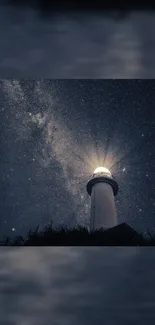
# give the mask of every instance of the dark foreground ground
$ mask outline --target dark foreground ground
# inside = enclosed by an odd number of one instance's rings
[[[144,236],[136,231],[125,223],[124,223],[112,228],[105,231],[101,230],[90,232],[86,228],[78,226],[78,228],[68,229],[63,227],[55,229],[53,229],[51,225],[47,227],[45,227],[44,231],[38,231],[39,227],[34,231],[30,230],[26,239],[22,238],[24,237],[19,236],[13,239],[7,237],[2,241],[0,243],[1,246],[63,246],[155,246],[155,237],[150,234],[150,238],[144,238]]]

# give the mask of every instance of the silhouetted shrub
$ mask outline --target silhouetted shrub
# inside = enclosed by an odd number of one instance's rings
[[[122,224],[107,230],[100,229],[95,231],[90,232],[87,228],[80,226],[70,229],[61,226],[54,229],[51,222],[51,224],[47,226],[46,225],[43,231],[39,231],[39,226],[34,230],[29,231],[26,240],[21,236],[19,236],[14,239],[10,239],[7,237],[2,241],[0,243],[1,246],[107,246],[105,245],[112,246],[155,246],[155,235],[151,235],[149,232],[149,238],[145,239],[143,235],[138,233],[131,227],[124,223]]]

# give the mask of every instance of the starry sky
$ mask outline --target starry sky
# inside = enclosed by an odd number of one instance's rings
[[[3,247],[0,251],[0,261],[1,265],[0,280],[0,296],[1,300],[0,309],[0,324],[12,325],[27,324],[32,325],[36,324],[40,325],[44,324],[51,325],[51,318],[53,324],[62,325],[72,324],[91,325],[106,323],[114,325],[134,324],[140,324],[144,325],[148,322],[150,325],[154,325],[155,321],[154,307],[155,299],[154,295],[155,289],[155,269],[154,248],[138,247],[44,247],[36,248],[32,247],[22,248]]]
[[[126,222],[137,230],[144,232],[148,229],[155,233],[155,222],[154,217],[155,201],[154,197],[155,185],[154,143],[155,137],[155,117],[154,102],[155,84],[154,80],[61,80],[9,80],[3,79],[0,83],[0,150],[1,154],[0,169],[1,196],[0,201],[0,236],[26,235],[30,228],[36,228],[39,224],[41,229],[52,220],[54,226],[63,225],[70,227],[78,225],[89,226],[90,206],[90,198],[86,191],[86,183],[97,166],[103,165],[108,168],[116,178],[120,189],[116,199],[116,206],[119,223]]]

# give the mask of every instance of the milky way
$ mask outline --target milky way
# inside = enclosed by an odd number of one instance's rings
[[[148,81],[86,80],[42,80],[38,81],[30,80],[1,80],[0,104],[1,114],[1,148],[2,156],[0,177],[2,186],[0,206],[1,212],[1,235],[14,233],[19,234],[25,234],[30,228],[39,225],[41,228],[52,220],[55,225],[61,224],[70,227],[78,224],[89,226],[90,198],[86,192],[86,183],[96,167],[103,164],[112,171],[118,181],[120,189],[116,201],[119,222],[126,222],[140,230],[154,229],[154,175],[154,150],[153,146],[154,136],[154,97],[155,85],[154,81]]]

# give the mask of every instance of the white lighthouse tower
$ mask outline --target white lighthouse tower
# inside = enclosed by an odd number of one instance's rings
[[[91,197],[91,213],[90,226],[90,230],[96,230],[100,228],[106,229],[111,228],[117,225],[117,218],[114,195],[115,196],[117,194],[118,190],[118,185],[116,181],[109,170],[107,168],[103,167],[100,167],[96,168],[93,175],[87,184],[87,191],[88,193]]]

